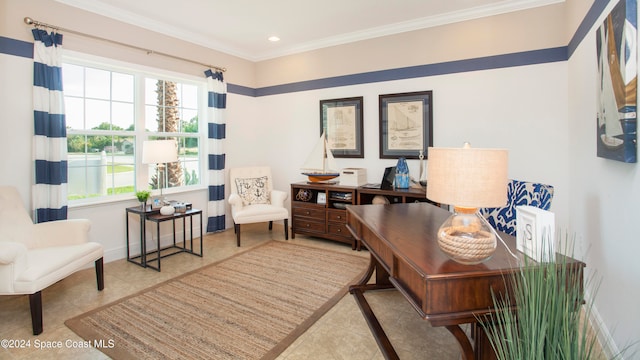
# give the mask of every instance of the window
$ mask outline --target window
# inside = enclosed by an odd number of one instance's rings
[[[146,73],[141,71],[83,63],[76,61],[64,61],[63,66],[63,84],[66,112],[68,160],[68,199],[72,202],[88,202],[101,201],[121,195],[132,195],[136,191],[146,189],[175,188],[201,185],[202,144],[206,144],[199,122],[205,89],[205,82]],[[143,140],[175,139],[178,145],[179,162],[167,164],[165,175],[163,166],[141,163]]]

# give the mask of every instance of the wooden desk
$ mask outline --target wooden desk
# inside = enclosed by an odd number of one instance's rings
[[[497,293],[505,293],[505,276],[519,269],[518,264],[500,242],[496,252],[490,260],[478,265],[463,265],[450,260],[438,247],[436,234],[439,227],[451,213],[428,203],[412,203],[406,204],[349,206],[347,210],[347,227],[354,237],[368,248],[372,256],[368,271],[358,284],[351,286],[350,291],[356,299],[386,359],[399,359],[363,294],[367,290],[397,288],[423,319],[427,320],[434,326],[445,326],[454,336],[460,345],[464,359],[494,359],[495,355],[476,317],[493,311],[492,290]],[[504,234],[500,234],[512,252],[516,253],[515,237]],[[469,338],[459,325],[471,323],[473,339]],[[375,269],[375,283],[367,284]],[[574,261],[580,268],[585,264]]]

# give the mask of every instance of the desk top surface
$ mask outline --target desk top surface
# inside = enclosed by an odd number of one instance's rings
[[[483,263],[475,265],[466,265],[460,264],[448,258],[440,249],[437,242],[437,231],[442,223],[452,214],[439,207],[426,203],[409,203],[405,204],[348,206],[349,216],[353,216],[366,226],[391,248],[395,254],[411,264],[426,277],[430,278],[459,274],[463,276],[472,273],[477,276],[484,272],[491,274],[512,270],[519,267],[519,262],[508,252],[503,244],[498,239],[498,246],[493,256]],[[501,237],[509,248],[521,261],[524,257],[523,253],[516,252],[516,241],[514,237],[500,232]]]

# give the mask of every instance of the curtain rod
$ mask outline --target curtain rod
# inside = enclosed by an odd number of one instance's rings
[[[226,68],[211,65],[202,63],[188,59],[160,52],[155,51],[124,43],[119,42],[112,40],[76,31],[59,27],[34,20],[29,17],[25,17],[24,22],[29,25],[33,25],[36,27],[45,27],[57,30],[60,30],[74,34],[90,38],[115,44],[139,50],[146,52],[149,55],[154,54],[163,56],[175,59],[200,65],[206,67],[215,69],[222,72],[226,72]]]

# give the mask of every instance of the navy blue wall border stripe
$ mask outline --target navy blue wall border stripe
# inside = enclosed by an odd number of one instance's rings
[[[574,34],[568,45],[568,58],[570,58],[581,42],[586,36],[598,18],[602,13],[609,2],[609,0],[595,0],[592,6],[587,13],[585,17]]]
[[[230,94],[231,93],[253,97],[257,96],[256,95],[256,89],[240,85],[239,85],[228,83],[227,86],[227,90]]]
[[[517,66],[563,61],[567,61],[567,47],[562,47],[552,48],[470,59],[393,69],[305,81],[260,88],[256,89],[256,97],[264,96],[342,86],[355,85],[378,82],[416,78],[456,73]]]
[[[0,53],[29,58],[32,59],[33,57],[33,42],[27,42],[19,40],[4,37],[0,36]]]

